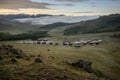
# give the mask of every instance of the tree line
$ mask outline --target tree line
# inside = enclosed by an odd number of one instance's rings
[[[4,41],[15,40],[20,40],[29,39],[38,38],[47,37],[48,36],[47,31],[39,31],[35,32],[30,32],[26,33],[16,34],[5,33],[1,32],[0,35],[0,41]]]

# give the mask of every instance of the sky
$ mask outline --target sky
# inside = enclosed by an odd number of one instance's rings
[[[46,14],[59,15],[76,16],[89,16],[102,15],[106,15],[120,13],[120,0],[0,0],[0,14],[5,14],[3,15],[10,14],[28,14],[32,15],[35,14],[33,15],[40,14]]]

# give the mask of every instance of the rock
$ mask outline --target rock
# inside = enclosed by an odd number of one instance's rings
[[[25,60],[30,60],[30,57],[26,57]]]
[[[25,56],[22,50],[18,49],[14,49],[13,48],[12,53],[16,55],[17,58],[24,58]]]
[[[2,46],[6,46],[12,48],[14,47],[11,45],[4,45]]]
[[[79,59],[78,61],[71,63],[67,62],[67,64],[73,66],[83,69],[88,72],[91,73],[92,72],[92,68],[91,65],[92,67],[92,62],[83,60],[84,59]]]
[[[1,49],[9,50],[14,47],[11,45],[3,45],[2,44]]]
[[[16,62],[18,61],[14,58],[12,58],[11,60],[12,62]]]
[[[38,55],[38,57],[41,57],[41,55]]]
[[[71,64],[73,65],[71,66],[78,66],[79,68],[83,68],[84,62],[82,59],[80,59],[76,62]]]
[[[91,65],[92,67],[92,62],[88,61],[84,61],[83,69],[90,73],[92,72],[92,68]]]
[[[47,51],[50,51],[50,49],[47,49]]]
[[[35,55],[30,55],[31,58],[35,57]]]
[[[18,58],[19,59],[20,58],[24,58],[22,56],[18,55],[15,57]]]
[[[8,52],[5,53],[8,55],[10,55],[12,53],[8,51]]]
[[[3,45],[1,46],[0,47],[0,48],[6,50],[8,52],[5,54],[10,55],[15,55],[17,59],[18,58],[22,58],[26,57],[26,56],[22,50],[20,49],[16,49],[11,45]]]
[[[63,63],[65,63],[69,65],[72,65],[72,62],[68,61],[63,61]]]
[[[0,56],[0,60],[3,60],[3,58],[4,57]]]
[[[50,56],[47,58],[56,59],[54,58],[56,57]]]
[[[35,58],[35,62],[40,63],[42,63],[42,60],[39,58]]]

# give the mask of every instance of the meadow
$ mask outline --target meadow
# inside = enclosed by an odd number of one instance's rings
[[[108,36],[114,34],[114,32],[112,33],[106,33],[88,34],[84,34],[69,36],[62,36],[58,34],[45,38],[48,39],[49,39],[59,43],[59,45],[54,45],[36,44],[21,44],[15,43],[19,41],[2,41],[1,40],[0,45],[5,44],[13,45],[16,48],[18,48],[22,50],[28,56],[33,55],[36,57],[41,54],[44,64],[38,64],[34,63],[34,58],[31,59],[26,61],[26,60],[19,59],[18,62],[18,64],[10,64],[4,60],[4,68],[15,70],[19,72],[21,71],[16,68],[19,67],[24,70],[27,71],[28,71],[30,76],[34,76],[30,79],[33,80],[37,78],[33,78],[41,74],[41,75],[46,74],[45,76],[48,75],[44,72],[46,71],[50,77],[50,73],[52,76],[57,75],[57,77],[62,76],[65,74],[70,77],[67,79],[64,75],[64,79],[56,78],[53,79],[56,80],[70,80],[69,78],[71,78],[71,80],[111,80],[119,80],[120,78],[119,73],[120,75],[120,39],[118,38],[112,38]],[[88,44],[83,46],[79,48],[75,48],[74,46],[63,46],[62,43],[65,38],[72,41],[84,39],[100,39],[104,41],[101,44],[97,45],[90,45]],[[66,61],[73,62],[79,60],[77,59],[82,59],[93,62],[92,63],[92,69],[95,70],[91,73],[89,73],[83,70],[66,64]],[[24,80],[28,78],[25,78],[25,75],[21,77],[17,75],[18,79],[23,79]],[[40,72],[36,72],[39,70],[40,67]],[[48,78],[44,79],[42,80],[48,80],[46,79]],[[3,65],[0,65],[1,68]],[[24,73],[27,74],[29,74],[28,73]],[[117,33],[119,33],[118,31]]]

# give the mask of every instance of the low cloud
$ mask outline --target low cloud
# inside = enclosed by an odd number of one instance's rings
[[[49,9],[48,5],[49,6],[52,5],[52,4],[41,2],[42,3],[38,2],[33,2],[30,0],[0,0],[0,8],[9,9],[13,9],[26,8],[30,8],[43,9]]]
[[[96,5],[93,1],[93,3],[91,3],[91,7],[96,7]]]
[[[59,1],[70,2],[79,2],[90,1],[88,0],[56,0],[54,1]]]
[[[73,4],[65,4],[62,6],[76,6]]]
[[[75,13],[95,13],[92,11],[84,11],[82,12],[72,12]]]
[[[76,6],[73,4],[54,4],[54,6]]]
[[[111,0],[114,1],[120,1],[120,0]]]
[[[90,6],[93,7],[97,7],[94,5]]]

